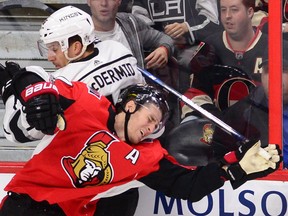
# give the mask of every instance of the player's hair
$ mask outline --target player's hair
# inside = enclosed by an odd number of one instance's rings
[[[73,43],[78,41],[79,42],[83,45],[81,37],[78,35],[74,35],[76,36],[73,36],[68,39],[69,47],[73,44]],[[86,49],[86,51],[91,52],[94,50],[94,44],[92,43],[88,45]]]
[[[116,105],[117,111],[118,113],[122,111],[126,112],[125,111],[125,107],[128,102],[132,100],[134,101],[137,106],[135,111],[140,108],[142,104],[143,105],[151,103],[156,105],[161,110],[162,114],[162,121],[166,121],[169,116],[169,106],[167,102],[166,95],[161,91],[153,86],[145,84],[135,84],[137,85],[132,85],[126,88],[120,95]]]

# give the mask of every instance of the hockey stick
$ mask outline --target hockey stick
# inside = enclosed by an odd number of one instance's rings
[[[153,81],[173,94],[183,101],[185,104],[201,113],[203,115],[229,134],[233,136],[239,141],[246,143],[250,141],[230,126],[212,114],[193,102],[188,98],[171,87],[169,86],[146,70],[139,67],[138,66],[138,70],[147,77]],[[262,148],[260,148],[258,154],[260,155],[267,160],[271,158],[270,154],[267,152]]]
[[[184,103],[195,110],[196,110],[220,127],[222,129],[229,133],[229,134],[234,136],[236,139],[245,143],[248,142],[248,139],[239,133],[230,126],[209,112],[204,109],[200,106],[196,104],[184,95],[180,93],[171,87],[169,86],[146,70],[138,67],[138,69],[141,73],[173,94],[183,101]]]

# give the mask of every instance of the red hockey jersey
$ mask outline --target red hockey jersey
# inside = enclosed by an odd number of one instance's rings
[[[109,101],[97,92],[87,87],[82,83],[67,83],[57,80],[56,84],[60,94],[65,97],[74,101],[73,105],[69,107],[65,110],[65,116],[67,124],[66,130],[58,132],[48,140],[44,138],[37,148],[43,148],[39,153],[34,155],[27,163],[23,169],[18,172],[4,190],[27,194],[37,201],[47,200],[50,204],[57,203],[64,210],[67,215],[93,215],[96,205],[91,201],[103,197],[112,196],[120,193],[132,187],[138,187],[144,184],[136,180],[150,173],[159,169],[159,162],[167,153],[156,140],[150,143],[142,143],[132,146],[121,141],[108,128],[109,122],[113,127],[114,115],[114,111]]]

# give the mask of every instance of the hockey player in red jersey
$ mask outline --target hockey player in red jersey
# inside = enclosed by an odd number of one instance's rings
[[[88,84],[92,86],[103,95],[107,97],[115,104],[122,89],[130,85],[137,83],[146,82],[137,68],[137,62],[131,51],[119,42],[115,41],[100,41],[95,36],[95,31],[91,15],[73,6],[67,6],[57,10],[46,19],[41,26],[39,33],[40,39],[38,42],[40,54],[54,64],[57,70],[50,74],[54,77],[62,76],[71,81],[80,81]],[[9,141],[23,143],[42,139],[44,135],[30,126],[23,115],[21,103],[14,103],[15,99],[9,90],[2,91],[2,98],[6,107],[11,107],[6,109],[3,124],[5,136]],[[102,200],[96,204],[107,211],[102,214],[111,216],[121,211],[123,216],[132,216],[137,206],[138,194],[137,189],[133,189],[119,196]],[[7,80],[2,76],[1,92],[3,86]],[[106,208],[111,205],[115,208]]]
[[[226,155],[221,162],[199,167],[195,170],[187,167],[179,166],[161,145],[159,140],[148,138],[164,126],[169,110],[164,94],[153,87],[145,85],[134,85],[126,89],[121,95],[115,108],[106,98],[82,82],[70,82],[62,78],[51,81],[41,78],[38,74],[46,72],[40,67],[27,67],[16,72],[12,80],[12,85],[14,93],[24,106],[27,120],[31,126],[47,134],[54,134],[43,139],[38,145],[34,155],[5,188],[8,194],[3,200],[0,211],[0,215],[66,215],[70,216],[93,215],[97,209],[95,203],[101,198],[115,195],[134,187],[139,187],[145,184],[151,188],[162,192],[168,196],[196,201],[222,186],[226,180],[230,180],[234,189],[248,180],[267,175],[278,168],[280,161],[278,146],[271,144],[264,150],[267,157],[260,156],[260,143],[253,141],[247,143],[237,150]],[[10,73],[5,69],[2,73]]]

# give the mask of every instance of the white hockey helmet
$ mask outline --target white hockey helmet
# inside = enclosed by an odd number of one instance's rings
[[[93,22],[91,16],[87,13],[80,9],[73,6],[67,6],[58,10],[51,15],[45,20],[41,26],[39,33],[40,33],[40,43],[44,43],[44,45],[54,42],[59,42],[62,51],[65,52],[69,47],[68,39],[73,36],[77,35],[81,37],[82,43],[85,48],[90,44],[96,39]]]

